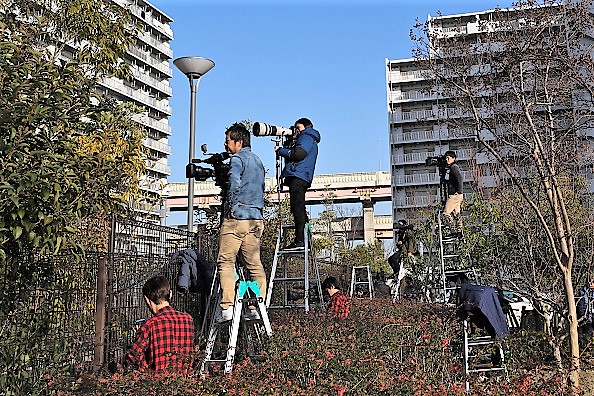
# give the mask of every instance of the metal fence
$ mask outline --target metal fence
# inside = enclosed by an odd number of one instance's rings
[[[177,229],[144,222],[130,220],[112,224],[109,252],[105,253],[89,251],[84,254],[64,253],[43,258],[25,258],[13,262],[22,268],[30,268],[34,277],[27,282],[19,282],[23,289],[14,293],[19,299],[0,328],[3,338],[0,343],[4,349],[13,344],[26,351],[26,344],[35,337],[35,350],[31,354],[39,371],[35,376],[52,367],[68,367],[72,370],[83,371],[105,367],[107,363],[120,361],[125,351],[133,342],[137,326],[135,321],[152,316],[142,298],[142,286],[149,277],[160,273],[167,276],[174,289],[180,262],[172,257],[176,252],[189,248],[196,248],[213,264],[218,239],[216,232],[209,233],[205,227],[196,234]],[[190,313],[196,319],[196,330],[200,332],[200,295],[174,292],[172,304],[178,310]],[[11,362],[5,362],[1,364],[8,369]]]

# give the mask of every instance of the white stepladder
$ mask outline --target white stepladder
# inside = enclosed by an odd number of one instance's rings
[[[255,356],[262,347],[265,336],[272,337],[272,330],[259,285],[256,281],[249,281],[241,280],[237,282],[232,320],[219,323],[215,320],[221,311],[220,303],[221,295],[219,286],[213,289],[218,290],[217,296],[214,300],[213,314],[210,323],[207,340],[205,357],[200,370],[200,375],[205,375],[210,368],[212,363],[224,364],[224,373],[228,374],[232,371],[239,335],[240,326],[250,356]],[[251,307],[256,308],[256,318],[251,312]],[[227,329],[226,334],[222,329]]]
[[[503,372],[507,380],[509,381],[508,373],[505,364],[503,351],[500,341],[496,340],[489,336],[473,336],[471,329],[470,321],[467,317],[463,322],[464,329],[463,336],[463,364],[465,375],[465,390],[469,391],[470,386],[469,381],[471,375],[475,374],[480,375],[484,375],[495,372]]]
[[[437,284],[434,290],[435,293],[434,298],[436,302],[452,303],[456,296],[456,292],[460,287],[461,283],[468,281],[476,284],[479,282],[477,273],[471,262],[471,259],[468,253],[459,253],[461,240],[444,236],[444,227],[441,217],[441,210],[437,209],[435,213],[435,228],[437,235],[434,241],[438,244],[432,244],[430,251],[431,255],[436,253],[436,249],[439,256],[439,263],[438,267],[439,279],[435,279]]]
[[[278,235],[273,262],[266,298],[266,308],[271,309],[294,308],[303,308],[308,313],[313,305],[322,303],[322,294],[319,270],[314,254],[311,228],[308,222],[304,230],[304,249],[298,250],[284,250],[289,240],[287,230],[296,228],[292,225],[281,225]]]
[[[372,276],[370,266],[353,266],[351,274],[350,297],[353,297],[356,291],[361,291],[363,290],[357,286],[364,286],[367,290],[369,299],[373,298],[373,287]]]

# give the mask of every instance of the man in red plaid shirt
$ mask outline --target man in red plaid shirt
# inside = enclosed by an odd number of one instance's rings
[[[153,316],[144,323],[138,331],[136,340],[125,357],[125,363],[136,365],[140,369],[147,369],[155,371],[164,371],[162,370],[185,372],[191,367],[194,342],[194,329],[193,318],[188,314],[174,310],[170,305],[169,301],[172,296],[170,285],[166,277],[162,276],[156,276],[148,279],[143,287],[143,296]]]
[[[345,318],[349,316],[350,301],[348,297],[341,291],[339,287],[338,282],[335,277],[329,277],[321,284],[323,291],[328,293],[330,297],[330,301],[327,308],[328,312],[339,318]]]

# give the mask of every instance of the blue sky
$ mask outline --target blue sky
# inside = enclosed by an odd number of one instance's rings
[[[417,18],[423,23],[428,15],[465,13],[512,5],[510,1],[468,0],[416,0],[410,1],[384,0],[148,0],[175,20],[172,25],[174,39],[171,44],[175,58],[186,56],[202,56],[214,61],[216,66],[201,79],[197,97],[196,130],[196,156],[200,157],[200,145],[207,142],[210,153],[223,151],[224,131],[232,123],[246,119],[289,127],[300,117],[308,117],[322,135],[316,173],[321,174],[389,170],[389,150],[385,72],[385,59],[410,58],[412,48],[409,33]],[[185,167],[188,157],[190,91],[187,78],[174,67],[174,77],[170,82],[174,92],[170,102],[173,109],[170,164],[173,170],[169,181],[185,181]],[[268,176],[274,176],[274,143],[264,137],[252,137],[252,148],[260,157],[269,171]],[[168,224],[185,223],[184,213],[170,217]],[[390,205],[377,205],[375,213],[390,214]]]

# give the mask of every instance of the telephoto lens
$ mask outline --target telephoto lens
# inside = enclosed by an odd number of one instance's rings
[[[253,126],[252,131],[254,136],[293,136],[293,129],[279,126],[275,126],[260,122],[255,122]]]

